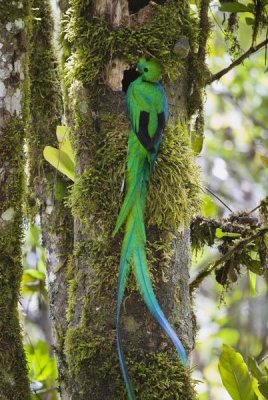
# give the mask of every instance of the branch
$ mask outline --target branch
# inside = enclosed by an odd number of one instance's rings
[[[262,228],[255,234],[249,237],[240,240],[225,254],[214,263],[207,266],[204,270],[199,273],[195,279],[191,282],[190,287],[190,293],[192,293],[202,282],[205,278],[215,270],[218,266],[224,262],[225,262],[230,259],[231,256],[238,250],[239,250],[258,237],[268,232],[268,228]]]
[[[268,38],[255,46],[252,46],[243,54],[228,66],[215,74],[209,77],[206,82],[207,85],[219,79],[226,74],[235,67],[239,65],[252,54],[256,52],[268,44]]]

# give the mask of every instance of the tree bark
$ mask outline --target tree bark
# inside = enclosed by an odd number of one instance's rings
[[[0,399],[29,400],[30,393],[25,356],[24,354],[18,312],[18,303],[22,271],[21,258],[21,242],[23,235],[22,207],[24,179],[24,126],[26,110],[25,94],[26,80],[26,38],[25,19],[29,11],[29,5],[27,1],[13,1],[11,5],[7,2],[0,2],[0,141],[1,166],[0,171],[0,311],[1,316],[0,325]]]
[[[172,187],[171,181],[166,193],[158,194],[159,186],[149,200],[150,207],[159,211],[152,215],[150,209],[147,216],[148,258],[156,293],[163,310],[176,329],[189,353],[193,347],[194,333],[188,282],[189,278],[189,230],[179,231],[178,226],[188,221],[189,216],[198,203],[197,174],[193,163],[186,132],[189,119],[189,93],[192,82],[189,73],[189,64],[194,56],[194,35],[189,28],[183,28],[197,22],[191,20],[188,2],[169,1],[163,6],[147,5],[136,16],[129,16],[127,2],[73,1],[65,38],[69,43],[71,54],[66,66],[66,82],[70,107],[70,117],[77,160],[76,179],[70,198],[70,203],[75,219],[75,239],[74,258],[68,302],[69,325],[66,333],[65,350],[71,380],[67,398],[84,399],[111,399],[118,400],[126,398],[116,354],[115,333],[115,315],[118,268],[122,235],[117,241],[110,237],[123,196],[120,190],[124,176],[127,141],[128,124],[121,84],[124,69],[138,61],[139,56],[156,57],[170,66],[170,73],[175,75],[171,83],[168,78],[169,71],[165,71],[165,83],[169,98],[171,127],[166,134],[158,163],[169,173],[182,181]],[[145,307],[132,276],[128,284],[122,323],[124,348],[129,371],[134,384],[138,399],[196,399],[191,381],[189,371],[181,366],[173,349]],[[170,28],[169,19],[174,12],[180,22],[167,45],[171,51],[181,36],[187,34],[191,49],[191,56],[181,60],[158,53],[162,38],[151,35],[159,25],[164,32]],[[178,197],[174,190],[180,186],[182,200],[177,210],[171,208],[170,214],[161,208],[161,204]],[[164,181],[160,165],[152,179]],[[109,48],[109,44],[113,39],[118,47]],[[180,145],[187,152],[187,156],[180,152]],[[174,168],[180,164],[181,176]],[[162,222],[158,222],[160,210],[163,214]],[[172,154],[177,156],[176,161],[172,165]],[[173,139],[179,142],[172,147]],[[145,36],[149,43],[146,48]],[[187,185],[193,188],[188,192]]]

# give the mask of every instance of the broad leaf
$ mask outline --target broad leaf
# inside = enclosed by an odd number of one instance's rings
[[[265,375],[264,374],[259,367],[256,360],[252,357],[248,357],[247,362],[248,367],[252,375],[258,380],[263,379],[261,378]]]
[[[200,153],[202,150],[203,146],[204,136],[199,134],[195,131],[194,130],[191,134],[191,146],[193,150],[196,155],[200,154]]]
[[[68,155],[64,152],[50,146],[46,146],[44,149],[43,153],[44,157],[52,166],[65,175],[74,182],[74,170],[75,166],[74,163]]]
[[[56,379],[57,375],[56,364],[54,358],[50,357],[48,345],[43,341],[39,340],[35,345],[26,345],[25,348],[29,369],[29,376],[31,381],[37,381],[42,382],[47,380]]]
[[[246,264],[247,268],[255,274],[259,275],[263,275],[263,268],[260,262],[260,261],[249,259],[247,263]]]
[[[70,128],[69,128],[66,126],[57,126],[56,134],[58,142],[59,142],[59,149],[66,153],[74,163],[75,162],[73,149],[70,140]]]
[[[226,2],[220,7],[220,11],[225,12],[248,12],[249,10],[247,6],[241,3],[235,2]]]
[[[206,217],[211,217],[215,215],[216,213],[216,206],[214,202],[213,201],[210,196],[206,195],[205,195],[202,200],[202,207],[201,205],[202,215],[204,215]]]
[[[268,381],[267,383],[263,383],[259,384],[259,390],[266,399],[268,398]]]
[[[218,366],[222,381],[225,387],[233,400],[256,400],[257,398],[254,392],[252,380],[247,367],[241,355],[233,350],[232,348],[226,345],[223,345],[223,350],[220,357]]]
[[[24,269],[21,284],[21,288],[23,293],[26,294],[31,295],[34,293],[39,292],[43,293],[45,290],[45,274],[35,269]],[[46,295],[45,293],[45,297],[46,299]]]

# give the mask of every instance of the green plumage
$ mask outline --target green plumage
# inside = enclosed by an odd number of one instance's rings
[[[149,177],[152,172],[162,139],[162,134],[168,114],[166,96],[163,87],[158,83],[161,77],[161,66],[156,60],[148,61],[142,58],[137,65],[141,76],[131,83],[127,91],[127,104],[131,125],[128,142],[126,193],[124,201],[117,219],[113,235],[117,233],[121,226],[125,223],[125,233],[121,253],[118,287],[117,320],[117,346],[120,366],[130,400],[135,399],[134,389],[128,376],[122,349],[120,326],[120,318],[121,306],[128,276],[130,271],[130,266],[133,265],[136,281],[141,294],[147,306],[158,322],[168,335],[175,346],[182,363],[186,364],[186,356],[185,351],[179,339],[165,317],[154,294],[147,265],[145,249],[146,237],[144,222],[144,215]]]

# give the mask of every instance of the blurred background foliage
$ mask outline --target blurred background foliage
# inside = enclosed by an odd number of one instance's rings
[[[207,89],[205,108],[205,137],[203,149],[197,160],[201,167],[204,184],[227,204],[233,212],[253,210],[267,194],[268,184],[268,172],[266,158],[268,154],[268,68],[265,58],[267,52],[263,49],[245,60],[243,64],[235,68],[218,81],[213,82]],[[236,282],[224,288],[216,282],[214,273],[203,281],[194,298],[198,329],[196,346],[192,361],[196,366],[195,377],[202,382],[198,386],[199,400],[227,400],[232,399],[223,386],[218,368],[219,357],[224,343],[231,346],[241,353],[246,361],[248,356],[255,357],[263,369],[268,366],[267,354],[268,350],[268,337],[267,276],[261,277],[245,270]],[[252,45],[252,26],[248,24],[249,13],[236,13],[240,28],[233,35],[238,38],[233,40],[228,28],[230,13],[219,12],[219,1],[210,4],[210,17],[214,26],[210,37],[207,61],[211,72],[215,73],[223,69]],[[192,279],[208,264],[220,257],[216,248],[206,247],[199,252],[193,251]],[[204,217],[227,218],[231,212],[213,196],[205,194],[202,209]],[[258,43],[266,38],[267,26],[258,38]],[[257,398],[264,399],[268,397],[262,397],[260,393]],[[258,217],[257,210],[252,216]],[[248,4],[248,0],[239,3]]]
[[[56,363],[53,355],[51,331],[48,310],[48,297],[46,287],[46,272],[45,251],[41,244],[41,234],[38,219],[35,224],[26,227],[25,232],[25,240],[23,250],[23,259],[24,271],[21,284],[21,301],[22,311],[21,313],[24,326],[24,340],[32,392],[32,399],[57,400],[57,385],[56,381],[57,375]]]
[[[197,159],[202,171],[204,186],[221,198],[229,209],[209,193],[204,195],[202,211],[204,217],[220,218],[229,216],[230,209],[235,212],[254,209],[266,195],[268,187],[268,67],[265,61],[266,50],[262,49],[245,60],[243,64],[233,69],[219,81],[215,81],[207,87],[205,106],[205,137],[203,149]],[[224,287],[216,282],[214,273],[207,277],[194,295],[194,300],[198,331],[196,341],[196,348],[192,356],[192,364],[196,366],[194,376],[199,382],[197,386],[200,400],[226,400],[231,399],[223,385],[218,367],[219,359],[224,359],[223,344],[227,345],[224,351],[232,352],[228,346],[231,346],[243,356],[254,379],[255,375],[267,376],[268,360],[268,339],[267,274],[263,278],[245,270],[236,282]],[[25,346],[29,367],[29,373],[34,399],[57,400],[57,375],[52,346],[51,329],[48,313],[48,302],[45,279],[45,255],[42,247],[38,219],[35,224],[25,228],[24,262],[24,272],[21,287],[21,312],[25,335]],[[252,14],[248,12],[232,14],[218,10],[220,6],[226,8],[226,1],[210,2],[210,17],[213,27],[209,42],[207,61],[211,72],[215,73],[227,66],[252,45]],[[192,281],[204,267],[216,260],[219,256],[217,247],[206,247],[201,250],[193,250],[191,277]],[[268,33],[264,30],[258,35],[258,41],[263,40]],[[257,397],[261,400],[267,398],[259,392]],[[191,0],[191,5],[196,12],[196,4]],[[233,352],[233,357],[240,361],[239,356]],[[232,16],[234,22],[233,26],[229,23]],[[240,0],[245,6],[249,2]],[[253,215],[258,216],[257,211]]]

